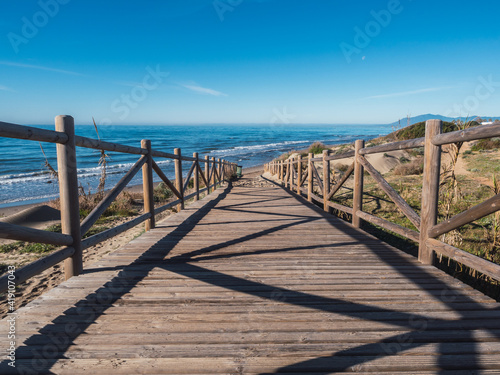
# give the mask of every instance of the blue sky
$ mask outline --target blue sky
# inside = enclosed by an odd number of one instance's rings
[[[500,3],[492,0],[471,2],[412,0],[368,1],[340,0],[155,0],[146,1],[43,0],[39,1],[2,1],[0,20],[0,121],[28,124],[49,124],[57,114],[72,114],[78,124],[89,124],[93,115],[99,124],[174,124],[207,123],[389,123],[407,115],[432,113],[455,116],[479,115],[500,116],[500,37],[497,25]]]

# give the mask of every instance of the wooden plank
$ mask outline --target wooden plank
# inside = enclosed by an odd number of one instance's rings
[[[81,224],[81,236],[85,235],[104,212],[112,203],[116,198],[123,190],[126,186],[133,178],[147,161],[147,156],[142,156],[134,165],[120,180],[115,186],[115,187],[108,192],[105,197],[91,212],[83,221]]]
[[[180,199],[183,197],[181,195],[175,186],[173,184],[167,177],[163,172],[159,166],[153,161],[153,169],[162,180],[174,194],[175,195]]]
[[[500,281],[500,265],[496,264],[450,245],[444,243],[438,240],[431,238],[427,239],[427,245],[436,252],[465,265],[486,275],[496,280]]]
[[[364,171],[363,167],[364,165],[361,161],[359,152],[364,146],[364,140],[356,140],[355,143],[354,173],[353,201],[352,216],[352,225],[357,228],[361,228],[361,222],[357,212],[362,211],[363,205],[363,201]]]
[[[332,155],[328,156],[327,160],[331,161],[336,160],[348,158],[353,158],[355,155],[355,151],[350,151],[340,154]]]
[[[327,200],[330,201],[330,200],[333,196],[343,185],[352,174],[354,172],[354,168],[355,164],[353,163],[344,174],[342,177],[331,190],[327,196]]]
[[[500,194],[498,194],[475,206],[440,223],[428,229],[428,235],[430,238],[434,238],[467,224],[500,210]]]
[[[42,258],[35,261],[15,271],[15,280],[16,286],[24,282],[30,278],[39,274],[45,270],[56,265],[57,264],[73,255],[75,251],[74,248],[66,247]],[[8,274],[0,277],[0,293],[6,292],[8,287]]]
[[[420,227],[420,233],[418,259],[425,264],[432,264],[434,259],[432,250],[427,245],[429,227],[430,228],[437,224],[439,193],[439,184],[441,169],[441,147],[433,145],[432,140],[435,136],[442,133],[442,121],[438,120],[430,120],[426,122],[426,138],[424,160],[424,167],[422,189],[422,196],[421,211],[422,219]]]
[[[73,239],[71,235],[51,232],[17,225],[0,221],[0,238],[15,240],[49,244],[61,246],[73,244]]]
[[[63,132],[59,131],[55,131],[26,126],[3,122],[0,122],[0,133],[2,137],[21,139],[43,142],[58,143],[63,144],[68,141],[68,136]]]
[[[359,153],[362,155],[372,154],[391,151],[409,149],[423,147],[425,143],[425,137],[420,137],[422,138],[418,138],[402,141],[389,143],[382,145],[374,146],[361,149]]]
[[[96,149],[100,150],[118,152],[131,154],[142,155],[147,155],[147,150],[141,147],[142,148],[113,143],[104,141],[85,137],[79,136],[75,136],[75,142],[76,146],[86,148]]]
[[[324,187],[323,182],[318,172],[316,167],[313,162],[312,167],[312,169],[314,176],[315,177],[319,187],[320,191],[324,191]]]
[[[500,137],[500,125],[496,124],[492,124],[490,125],[483,125],[462,130],[452,132],[436,134],[432,136],[432,145],[438,146],[458,142],[464,142],[493,137]]]
[[[339,204],[335,202],[329,201],[328,202],[329,207],[330,207],[337,210],[345,212],[352,215],[353,211],[354,210],[350,207]]]
[[[86,249],[90,247],[94,246],[101,242],[116,236],[134,227],[151,218],[152,214],[153,213],[147,212],[127,222],[114,227],[92,236],[82,240],[82,249]]]
[[[379,226],[390,231],[401,235],[416,242],[420,241],[419,240],[419,233],[410,229],[400,226],[389,221],[375,216],[368,213],[362,211],[358,211],[358,216],[364,220],[371,223]]]
[[[359,161],[363,166],[370,174],[377,183],[382,190],[391,198],[396,205],[407,218],[418,228],[420,227],[420,217],[406,202],[390,185],[383,177],[363,156],[359,155]]]

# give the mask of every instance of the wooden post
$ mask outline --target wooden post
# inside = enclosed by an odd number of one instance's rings
[[[207,194],[210,194],[210,180],[209,182],[210,171],[209,156],[207,155],[205,155],[205,178],[207,182],[208,186],[206,186],[207,188]]]
[[[221,159],[217,159],[218,164],[217,168],[218,174],[218,182],[219,188],[222,184],[222,176]]]
[[[142,166],[143,185],[144,213],[151,213],[152,215],[145,223],[145,230],[148,231],[151,229],[155,228],[154,198],[153,177],[153,167],[152,169],[153,158],[151,154],[151,140],[141,140],[141,148],[148,150],[148,159],[146,163]]]
[[[329,200],[327,198],[330,191],[330,161],[326,159],[329,155],[329,150],[323,150],[323,156],[322,154],[323,160],[323,193],[324,211],[329,212],[330,210],[328,203]]]
[[[57,144],[57,158],[61,216],[62,234],[72,235],[73,241],[72,246],[75,250],[74,254],[64,262],[65,278],[66,280],[73,276],[79,275],[83,269],[83,265],[81,240],[78,185],[76,151],[74,127],[74,117],[61,115],[55,118],[55,127],[56,131],[63,132],[68,136],[68,141],[64,144]]]
[[[216,173],[215,175],[216,167],[216,161],[215,157],[212,157],[212,180],[211,184],[215,185],[214,186],[213,190],[215,191],[217,189],[216,180]]]
[[[194,152],[192,157],[196,159],[196,165],[194,173],[194,186],[196,193],[195,198],[194,196],[194,201],[198,201],[200,197],[199,190],[199,173],[201,173],[200,167],[198,159],[198,153]]]
[[[302,171],[302,156],[300,155],[298,155],[297,164],[297,194],[301,195],[301,189]]]
[[[312,167],[313,169],[313,163],[312,159],[314,156],[314,154],[309,152],[308,157],[308,171],[307,169],[308,177],[307,179],[308,183],[308,201],[312,203],[313,183],[313,172]]]
[[[355,166],[354,171],[354,184],[353,199],[353,203],[352,226],[359,228],[361,223],[361,219],[357,216],[357,212],[362,210],[363,196],[364,169],[362,165],[358,160],[359,151],[364,147],[364,140],[355,140],[355,151],[354,162]]]
[[[281,160],[282,161],[278,161],[279,165],[279,179],[278,177],[279,182],[282,182],[283,180],[283,161]]]
[[[178,212],[183,209],[184,209],[184,198],[183,187],[182,166],[182,162],[181,157],[182,159],[181,149],[179,148],[175,148],[174,150],[174,154],[179,157],[175,160],[175,186],[179,193],[180,193],[181,199],[181,203],[177,205],[177,212]]]
[[[433,251],[426,245],[426,241],[429,237],[428,230],[437,223],[439,191],[439,183],[441,164],[441,146],[435,146],[432,142],[432,138],[436,135],[442,133],[442,120],[428,120],[426,123],[425,142],[424,157],[424,165],[421,208],[421,218],[418,259],[425,264],[432,264],[434,259]]]
[[[289,188],[293,191],[294,186],[294,182],[293,169],[294,171],[293,165],[294,159],[290,159],[289,164],[290,165]]]

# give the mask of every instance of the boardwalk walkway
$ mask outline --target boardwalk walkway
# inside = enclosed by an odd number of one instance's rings
[[[262,187],[239,186],[223,189],[159,224],[157,228],[103,259],[83,275],[71,279],[20,310],[17,320],[18,345],[16,371],[1,362],[0,373],[19,373],[94,374],[207,374],[328,373],[351,372],[427,374],[500,374],[500,304],[430,266],[422,266],[414,258],[331,216],[278,186],[269,183]],[[1,335],[6,337],[4,320]]]

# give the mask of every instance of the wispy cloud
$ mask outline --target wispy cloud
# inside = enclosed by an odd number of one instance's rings
[[[16,91],[6,86],[2,85],[0,85],[0,91],[1,91],[15,92]]]
[[[228,95],[219,91],[208,88],[205,88],[196,84],[181,84],[181,86],[185,88],[194,92],[207,95],[218,96],[226,96]]]
[[[456,86],[448,86],[444,87],[440,87],[426,88],[417,90],[401,92],[393,93],[378,95],[371,96],[363,98],[361,99],[374,99],[385,98],[398,97],[414,95],[423,93],[441,91],[456,88]]]
[[[52,68],[43,66],[27,64],[14,62],[4,61],[0,61],[0,65],[16,67],[22,68],[44,70],[54,72],[71,75],[83,76],[83,74],[71,71],[59,69]]]

